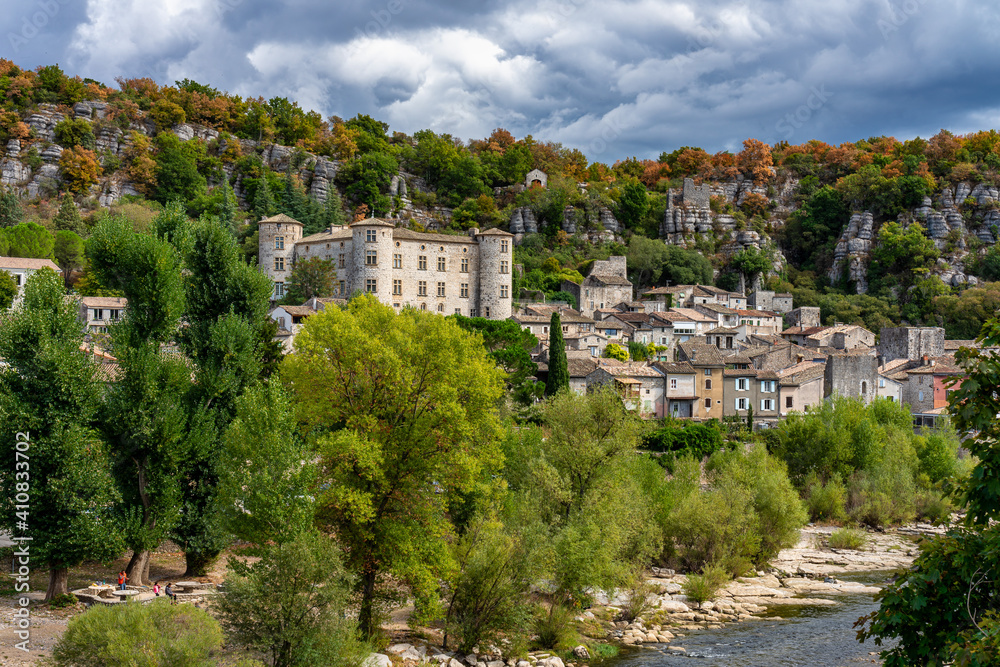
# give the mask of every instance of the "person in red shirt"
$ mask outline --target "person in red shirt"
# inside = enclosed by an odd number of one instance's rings
[[[121,590],[126,590],[126,582],[128,578],[124,570],[119,573],[118,578],[118,583]]]

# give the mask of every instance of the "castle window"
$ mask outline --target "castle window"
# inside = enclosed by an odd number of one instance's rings
[[[426,311],[427,308],[426,303],[422,303],[420,306],[420,310],[425,311]]]
[[[468,298],[469,292],[468,283],[461,283],[460,288],[460,298]]]
[[[439,304],[437,307],[437,311],[439,312],[443,312],[444,311],[444,307],[443,304]]]
[[[284,271],[284,257],[278,257],[274,259],[274,271]]]
[[[501,240],[501,252],[505,253],[509,252],[509,241],[505,240]]]
[[[500,263],[500,271],[498,271],[502,274],[506,274],[509,273],[509,262],[503,259]]]
[[[366,279],[366,283],[365,290],[368,293],[377,293],[377,279]]]
[[[509,298],[509,287],[506,285],[501,285],[500,288],[500,298],[505,298],[503,299]]]
[[[427,281],[418,281],[418,296],[427,296]]]
[[[468,258],[463,258],[461,261],[461,266],[460,270],[464,273],[468,273],[469,271],[469,262]]]
[[[474,308],[470,308],[469,318],[470,317],[478,317],[478,309]]]
[[[275,282],[275,286],[274,295],[276,299],[283,298],[285,292],[284,289],[284,282]]]
[[[394,279],[393,282],[393,292],[392,290],[393,295],[402,295],[402,281],[399,279]]]
[[[421,249],[422,251],[426,249],[426,246],[422,244],[420,247],[420,251]]]
[[[340,279],[339,283],[338,294],[342,296],[346,294],[346,288],[345,281]]]
[[[711,400],[713,399],[709,398],[705,398],[705,408],[707,409],[711,409],[712,405]]]
[[[366,250],[366,256],[365,261],[366,265],[371,266],[377,265],[377,250]]]
[[[446,259],[443,257],[437,257],[437,271],[446,271]]]
[[[787,396],[786,399],[786,406],[785,404],[786,409],[790,409],[793,408],[793,397],[791,396]]]
[[[304,247],[304,252],[307,253],[309,252],[309,247],[308,245]]]
[[[444,297],[445,295],[445,285],[447,285],[443,282],[438,282],[437,285],[437,296],[440,297]]]
[[[485,307],[484,312],[484,316],[485,318],[489,318],[490,316],[490,309],[489,307]]]
[[[344,248],[345,246],[345,244],[342,240],[339,245],[340,248]]]
[[[331,248],[331,244],[329,243],[326,244],[326,249],[330,249]]]
[[[402,269],[402,254],[398,253],[394,253],[393,258],[393,269]]]
[[[338,267],[341,268],[345,268],[346,266],[346,262],[345,255],[344,253],[340,253],[338,259]]]
[[[867,392],[867,383],[866,381],[862,381],[861,386],[861,394],[866,396]]]
[[[275,236],[275,250],[284,250],[284,236]]]
[[[710,379],[706,379],[705,382],[705,389],[707,390],[711,390],[712,388],[712,380]]]
[[[418,270],[427,270],[427,257],[422,255],[418,257]]]
[[[366,230],[366,242],[373,243],[371,242],[376,242],[377,238],[377,234],[376,230]]]

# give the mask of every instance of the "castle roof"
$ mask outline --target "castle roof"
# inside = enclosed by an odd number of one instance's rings
[[[513,237],[514,235],[498,228],[493,228],[478,233],[479,236],[500,236]]]
[[[262,223],[272,223],[295,224],[302,226],[304,224],[283,213],[259,221]]]
[[[448,243],[469,244],[475,242],[467,236],[461,235],[452,235],[422,232],[418,232],[405,228],[396,228],[393,232],[393,238],[398,239],[424,241],[436,243]]]
[[[347,226],[352,227],[378,226],[385,227],[395,227],[395,223],[393,221],[380,218],[366,218],[351,223]]]

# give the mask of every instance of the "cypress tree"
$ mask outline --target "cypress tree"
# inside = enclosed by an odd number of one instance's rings
[[[562,389],[569,389],[568,365],[561,325],[561,319],[558,312],[553,312],[550,321],[549,352],[549,367],[545,392],[546,396],[553,396]]]

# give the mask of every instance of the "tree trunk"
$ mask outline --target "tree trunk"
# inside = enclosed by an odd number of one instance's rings
[[[129,581],[134,585],[143,586],[148,583],[148,572],[150,556],[150,550],[134,550],[129,563],[126,568],[126,572]]]
[[[50,575],[48,588],[45,596],[44,601],[47,602],[57,595],[66,595],[69,593],[68,588],[68,568],[63,567],[59,568],[54,567],[49,570]]]
[[[190,552],[185,553],[186,570],[184,576],[189,577],[206,576],[208,570],[218,557],[218,553]]]
[[[377,622],[374,606],[375,586],[378,573],[374,570],[366,570],[362,575],[362,585],[361,589],[362,593],[358,621],[360,630],[364,639],[369,640],[374,638],[380,629],[379,627],[375,627]]]

